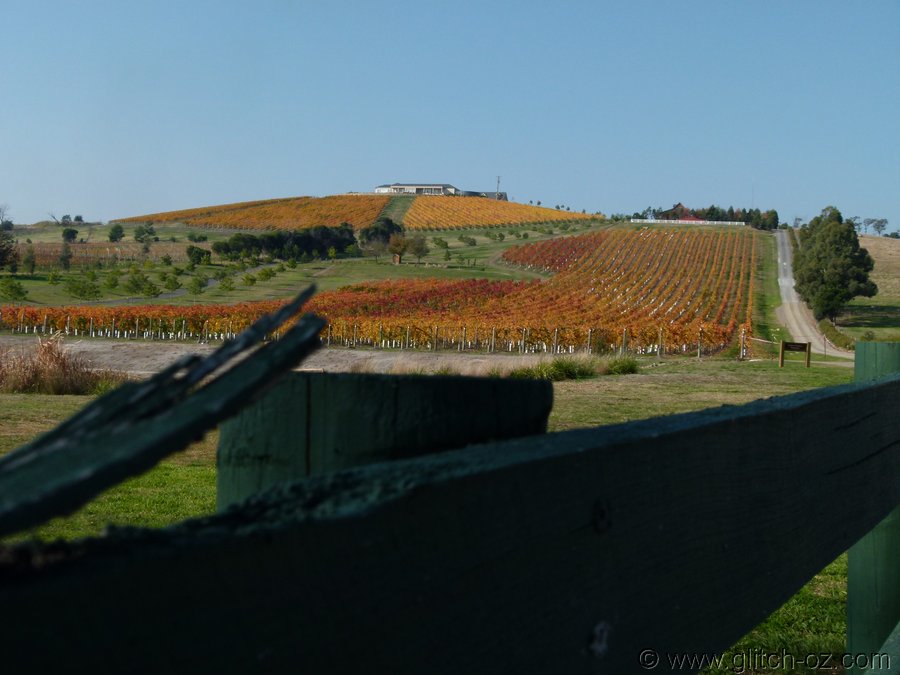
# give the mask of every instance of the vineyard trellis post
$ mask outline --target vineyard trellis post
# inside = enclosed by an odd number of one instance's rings
[[[496,327],[492,327],[491,335],[491,339],[489,348],[489,352],[491,353],[495,352],[496,331]]]
[[[626,326],[623,330],[621,346],[620,351],[620,357],[624,357],[627,353],[628,341],[628,329]]]
[[[46,334],[47,330],[48,316],[47,314],[44,314],[42,332],[42,334]]]
[[[661,326],[658,331],[657,356],[657,361],[662,361],[663,345],[663,330]]]
[[[592,354],[592,345],[593,329],[589,327],[588,332],[586,350],[588,354]]]
[[[703,327],[702,324],[699,328],[698,337],[698,342],[697,357],[699,361],[701,358],[702,339],[703,335]]]
[[[553,343],[552,346],[552,352],[555,356],[556,355],[558,347],[558,334],[559,330],[558,327],[554,329]]]

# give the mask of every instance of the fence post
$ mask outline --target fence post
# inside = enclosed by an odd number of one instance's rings
[[[848,555],[847,649],[850,654],[879,654],[885,642],[900,621],[900,506],[871,531],[850,548]],[[855,382],[860,383],[900,372],[900,343],[857,342],[855,352]],[[885,476],[884,480],[898,480],[897,476]],[[860,669],[852,668],[847,673],[861,673]]]
[[[548,381],[442,376],[395,376],[346,373],[290,373],[264,397],[221,425],[217,458],[217,505],[220,510],[268,487],[350,467],[429,454],[476,443],[545,433],[554,394]]]

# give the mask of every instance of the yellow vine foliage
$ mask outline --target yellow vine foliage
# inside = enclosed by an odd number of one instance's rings
[[[418,196],[404,216],[403,224],[406,229],[449,229],[479,226],[498,226],[584,220],[592,216],[553,209],[479,197],[433,196]]]
[[[346,221],[358,229],[371,225],[391,198],[385,195],[352,195],[348,194],[323,197],[300,197],[247,202],[144,215],[112,221],[123,223],[182,223],[190,226],[261,230],[302,229],[319,226],[335,227]]]

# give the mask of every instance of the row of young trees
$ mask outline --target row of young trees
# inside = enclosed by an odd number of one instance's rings
[[[332,258],[340,256],[355,257],[367,254],[377,258],[389,252],[401,256],[408,253],[421,260],[429,251],[424,235],[404,236],[403,228],[388,218],[380,218],[372,225],[356,232],[350,224],[344,223],[337,227],[323,226],[294,231],[271,232],[258,235],[239,233],[231,236],[228,240],[212,243],[212,251],[227,260],[239,260],[243,258],[265,255],[285,260],[305,261],[311,259],[326,257]]]

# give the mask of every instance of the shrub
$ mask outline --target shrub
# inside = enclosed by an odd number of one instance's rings
[[[14,302],[25,300],[27,293],[22,284],[11,277],[5,277],[0,280],[0,296],[6,300]]]
[[[610,360],[607,366],[607,374],[613,375],[634,374],[639,373],[639,366],[637,360],[631,357],[621,357]]]
[[[518,368],[510,371],[509,378],[519,378],[543,379],[554,381],[589,378],[597,375],[603,364],[599,359],[590,358],[558,357],[551,361],[542,361],[533,366]]]
[[[112,371],[93,371],[84,359],[65,350],[62,344],[62,335],[57,333],[48,339],[39,339],[37,348],[33,350],[5,350],[0,353],[0,391],[8,393],[79,394],[93,394],[102,393],[126,381],[128,377],[123,373]]]

